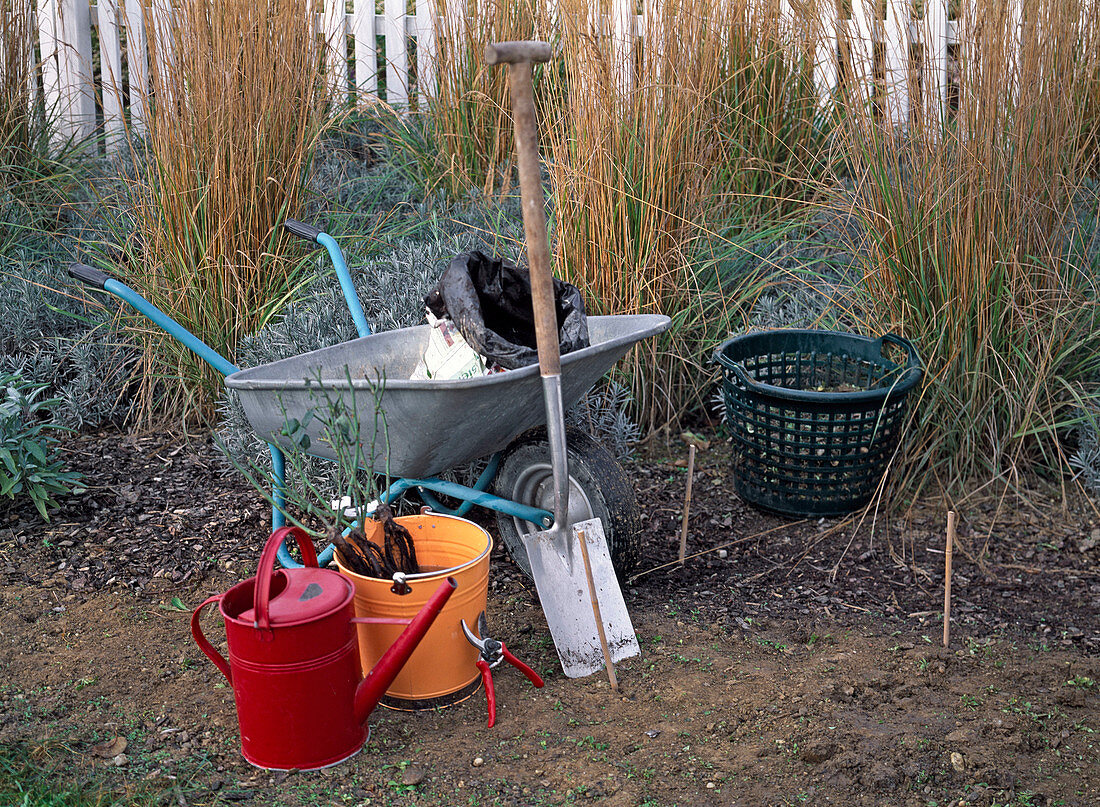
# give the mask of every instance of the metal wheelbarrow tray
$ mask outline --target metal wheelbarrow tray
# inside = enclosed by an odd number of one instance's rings
[[[310,439],[310,452],[324,458],[335,458],[320,435],[324,426],[304,416],[313,409],[325,413],[327,397],[355,410],[360,419],[359,439],[365,452],[375,445],[369,464],[373,470],[396,477],[381,498],[388,502],[413,490],[432,511],[462,517],[475,505],[495,512],[503,543],[522,570],[529,575],[523,535],[552,526],[554,486],[547,483],[550,471],[545,432],[535,428],[545,423],[541,375],[538,365],[472,379],[416,380],[409,379],[428,341],[429,325],[372,334],[338,243],[329,234],[303,222],[287,220],[286,230],[327,249],[360,338],[243,371],[124,283],[90,266],[72,263],[68,273],[76,280],[114,295],[153,322],[225,377],[227,388],[237,390],[253,432],[268,442],[272,463],[272,529],[285,525],[285,449],[301,450],[303,431]],[[577,432],[569,449],[577,474],[570,473],[570,519],[575,522],[601,517],[616,569],[628,574],[638,552],[638,509],[629,480],[612,455],[589,436]],[[573,404],[636,343],[670,328],[670,318],[657,315],[589,317],[590,347],[562,356],[563,405]],[[489,460],[472,486],[433,476],[482,456]],[[381,380],[380,406],[387,433],[375,432],[375,398]],[[299,565],[282,546],[278,561],[288,569]],[[331,544],[318,556],[323,566],[331,560],[334,548]],[[299,421],[293,440],[282,434]],[[457,506],[438,499],[437,494],[457,501]]]
[[[374,411],[375,388],[382,382],[380,405],[387,427],[386,437],[379,435],[371,463],[376,472],[405,477],[429,477],[502,449],[521,433],[546,422],[539,365],[469,379],[417,380],[409,379],[427,344],[430,326],[424,325],[371,335],[230,374],[225,386],[238,392],[249,423],[257,435],[293,451],[295,444],[282,433],[289,418],[299,419],[329,396],[351,394],[361,418],[360,439],[369,451],[376,427],[363,416]],[[669,318],[657,315],[589,316],[590,346],[562,356],[562,394],[567,408],[580,399],[635,343],[668,329]],[[310,453],[333,459],[328,447],[320,438],[321,427],[315,420],[303,429],[311,439]]]

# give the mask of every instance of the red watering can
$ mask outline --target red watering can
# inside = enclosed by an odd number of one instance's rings
[[[270,536],[261,555],[257,575],[205,600],[193,613],[190,624],[195,642],[232,684],[237,709],[243,757],[258,767],[275,770],[311,770],[335,764],[357,753],[370,734],[364,723],[458,585],[447,577],[412,621],[354,617],[352,582],[338,572],[318,568],[315,550],[307,534],[297,527],[281,527]],[[396,622],[409,625],[366,676],[362,677],[355,622]],[[229,658],[228,662],[203,635],[199,617],[205,607],[217,601],[225,624]],[[289,534],[297,540],[305,567],[298,569],[274,571],[277,550]]]

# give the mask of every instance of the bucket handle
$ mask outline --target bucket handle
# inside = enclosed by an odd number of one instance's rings
[[[263,639],[271,639],[271,629],[269,611],[271,581],[279,548],[283,545],[288,535],[293,535],[301,552],[303,565],[307,567],[318,567],[318,560],[311,539],[305,531],[295,526],[284,526],[274,531],[268,539],[261,554],[256,579],[254,598],[255,627],[262,632]]]
[[[194,610],[191,619],[191,632],[196,643],[202,651],[218,668],[232,685],[231,669],[229,664],[226,660],[211,644],[206,638],[202,631],[200,621],[200,615],[204,608],[214,603],[220,603],[224,594],[217,594],[211,596]]]

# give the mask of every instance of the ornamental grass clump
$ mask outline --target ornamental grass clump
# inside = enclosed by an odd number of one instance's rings
[[[324,44],[316,35],[313,4],[286,0],[268,2],[184,0],[173,8],[173,21],[152,44],[152,90],[146,149],[133,155],[140,176],[131,189],[130,233],[119,233],[122,258],[117,267],[125,280],[222,354],[233,360],[240,338],[257,330],[292,297],[303,280],[302,268],[280,224],[301,205],[328,106],[323,70]],[[173,339],[131,317],[128,324],[140,333],[145,353],[140,395],[141,414],[150,421],[173,413],[188,422],[207,421],[213,413],[221,379]]]
[[[53,110],[46,107],[41,90],[36,87],[37,71],[34,43],[36,6],[28,0],[0,0],[0,251],[17,242],[32,228],[46,228],[56,225],[60,206],[75,188],[75,168],[68,163],[74,158],[77,144],[72,140],[63,140],[57,136]]]
[[[775,0],[727,0],[706,11],[713,25],[720,26],[721,38],[727,44],[714,55],[718,58],[718,82],[713,100],[718,141],[716,195],[745,218],[758,221],[799,212],[817,195],[818,179],[826,177],[835,155],[832,145],[833,121],[831,106],[822,102],[815,84],[814,70],[820,31],[816,1],[788,4]]]
[[[801,86],[775,99],[763,89],[793,68],[777,68],[779,27],[767,21],[772,3],[754,3],[760,15],[749,14],[747,4],[696,0],[664,5],[646,16],[639,39],[609,33],[605,7],[594,12],[581,0],[564,0],[560,7],[564,61],[553,105],[546,113],[558,272],[579,285],[594,313],[661,313],[673,318],[671,332],[636,349],[620,366],[643,428],[648,432],[702,408],[714,375],[702,364],[712,347],[743,323],[744,312],[766,284],[753,251],[773,234],[778,204],[755,197],[750,211],[744,197],[766,191],[775,198],[787,192],[783,177],[801,170],[795,157],[775,153],[775,140],[804,130],[790,123],[808,113]],[[733,36],[741,36],[740,49],[730,49]],[[803,146],[794,142],[787,151],[801,153]]]
[[[1028,4],[1017,28],[1009,2],[996,2],[959,19],[957,107],[941,117],[933,99],[901,130],[883,122],[872,107],[850,103],[845,142],[850,156],[851,192],[841,199],[860,226],[867,309],[879,331],[899,331],[917,342],[927,370],[910,467],[914,489],[933,478],[944,485],[975,478],[1014,478],[1020,471],[1040,466],[1062,470],[1066,464],[1058,433],[1071,423],[1075,409],[1093,390],[1100,352],[1095,270],[1072,245],[1085,180],[1095,156],[1096,118],[1079,99],[1095,92],[1100,51],[1086,44],[1097,28],[1097,4],[1041,0]]]
[[[394,116],[388,119],[389,138],[419,184],[429,193],[441,188],[450,199],[462,198],[474,188],[489,196],[499,185],[508,185],[513,152],[511,113],[507,92],[506,71],[494,70],[484,62],[484,47],[491,42],[535,39],[553,41],[555,37],[549,12],[542,0],[526,0],[516,3],[437,2],[433,16],[434,38],[438,48],[430,88],[416,114],[409,116]],[[535,65],[536,94],[544,84],[545,66]]]

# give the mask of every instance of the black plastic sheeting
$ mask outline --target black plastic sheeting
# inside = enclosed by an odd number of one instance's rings
[[[538,363],[529,271],[506,261],[492,258],[478,251],[458,255],[453,259],[434,290],[425,299],[425,304],[436,317],[450,316],[461,334],[477,353],[509,370]],[[589,337],[583,297],[575,286],[555,278],[553,282],[561,354],[589,346]]]

